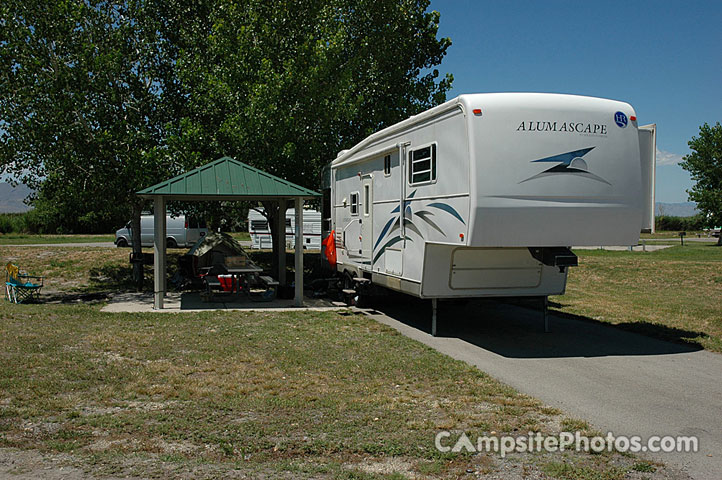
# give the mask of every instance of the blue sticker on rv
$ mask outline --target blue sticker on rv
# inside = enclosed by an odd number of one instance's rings
[[[453,216],[457,218],[459,220],[464,224],[466,223],[465,222],[459,213],[451,206],[447,204],[443,203],[433,203],[428,205],[428,207],[432,207],[440,209],[449,213]]]
[[[614,120],[617,126],[621,128],[625,128],[628,124],[628,118],[623,112],[619,111],[614,114]]]
[[[606,184],[611,185],[608,181],[588,171],[588,166],[587,162],[583,157],[595,148],[594,146],[587,148],[563,153],[531,161],[531,163],[537,163],[541,162],[548,163],[553,163],[557,164],[518,183],[520,184],[532,180],[553,175],[573,175],[585,177]]]

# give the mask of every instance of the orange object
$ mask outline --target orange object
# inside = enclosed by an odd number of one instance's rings
[[[336,267],[337,259],[335,241],[335,229],[324,239],[323,243],[324,247],[324,251],[326,258],[331,266]]]

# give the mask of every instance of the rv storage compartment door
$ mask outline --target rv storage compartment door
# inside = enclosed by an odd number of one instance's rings
[[[542,268],[541,263],[532,257],[528,249],[512,248],[458,248],[453,252],[450,285],[452,289],[509,288],[530,288],[540,285]]]
[[[402,257],[403,259],[402,251],[399,249],[386,248],[385,253],[385,269],[386,273],[394,275],[402,275]]]

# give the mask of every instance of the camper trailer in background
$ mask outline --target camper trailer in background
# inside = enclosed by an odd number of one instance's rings
[[[263,213],[263,209],[250,209],[248,216],[248,226],[253,249],[272,249],[272,242],[271,231],[267,220]],[[316,250],[321,249],[321,213],[315,210],[304,210],[303,215],[303,249]],[[295,248],[295,214],[293,209],[288,209],[286,213],[286,247],[290,249]]]
[[[571,246],[635,245],[651,204],[643,192],[651,191],[645,183],[653,180],[655,137],[646,126],[641,135],[634,109],[625,102],[570,95],[529,93],[465,94],[374,134],[340,155],[331,163],[328,198],[337,254],[337,271],[344,276],[348,289],[362,290],[370,283],[431,300],[451,298],[517,296],[543,297],[564,294],[568,269],[578,263]]]

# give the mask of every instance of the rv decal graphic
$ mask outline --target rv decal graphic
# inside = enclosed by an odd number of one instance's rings
[[[377,251],[373,259],[374,264],[387,248],[394,245],[402,240],[401,235],[391,236],[398,229],[400,229],[402,218],[400,214],[400,206],[398,205],[389,213],[393,216],[386,223],[382,229],[374,245],[374,251]],[[410,201],[414,196],[417,190],[413,190],[404,202],[404,210],[403,217],[404,227],[415,233],[423,239],[423,235],[419,229],[414,223],[414,218],[419,218],[427,225],[445,236],[447,235],[432,218],[436,213],[431,210],[421,210],[414,213]],[[465,221],[458,211],[448,204],[439,202],[427,204],[426,208],[438,210],[446,213],[457,219],[465,226]],[[387,240],[379,249],[379,246],[386,238]],[[410,238],[406,237],[407,240],[414,241]]]
[[[591,147],[564,153],[532,161],[531,163],[557,163],[554,166],[518,183],[523,183],[535,179],[551,175],[562,174],[569,174],[581,176],[610,185],[610,183],[602,178],[588,171],[588,167],[586,162],[583,157],[596,147]]]
[[[619,111],[614,114],[614,120],[617,126],[621,128],[625,128],[626,127],[628,123],[628,118],[623,112]]]

